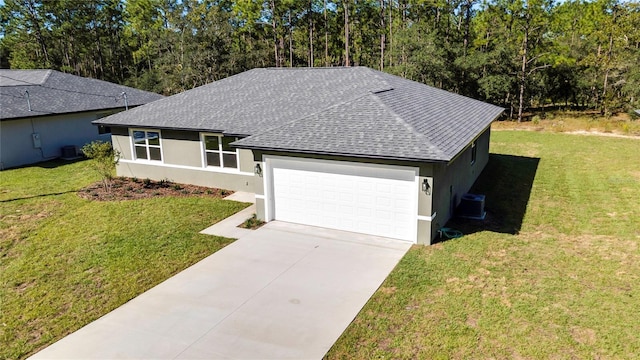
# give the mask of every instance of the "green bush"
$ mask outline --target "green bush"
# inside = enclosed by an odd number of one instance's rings
[[[110,189],[111,181],[113,177],[115,166],[119,161],[121,155],[119,151],[114,150],[111,143],[97,140],[84,145],[81,150],[85,156],[91,160],[91,167],[98,172],[102,179],[102,183],[105,189],[106,190]]]

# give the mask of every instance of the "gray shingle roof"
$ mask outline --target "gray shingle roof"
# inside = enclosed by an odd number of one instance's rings
[[[136,106],[148,103],[164,97],[161,95],[99,80],[81,77],[52,70],[18,70],[0,69],[0,120],[58,114],[105,109],[121,108],[125,106],[122,92],[126,93],[128,106]],[[27,91],[31,108],[30,112],[27,100]]]
[[[120,126],[167,128],[219,132],[227,134],[249,136],[234,143],[237,147],[382,158],[439,161],[450,161],[488,126],[504,109],[495,106],[364,67],[332,68],[255,69],[121,113],[95,121],[100,124]]]
[[[167,98],[150,105],[134,109],[128,114],[117,114],[104,119],[99,122],[116,125],[216,131],[239,135],[251,135],[315,113],[335,104],[336,102],[354,99],[367,93],[388,89],[385,83],[368,74],[367,68],[338,68],[328,71],[318,71],[302,69],[251,69],[250,70]]]

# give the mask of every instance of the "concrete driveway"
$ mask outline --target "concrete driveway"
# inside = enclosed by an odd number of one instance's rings
[[[273,221],[257,230],[248,232],[238,240],[83,328],[34,355],[31,359],[114,359],[137,358],[172,359],[286,359],[320,359],[330,348],[410,247],[407,242]]]

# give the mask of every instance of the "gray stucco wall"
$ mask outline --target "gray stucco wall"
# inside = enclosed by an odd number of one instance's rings
[[[253,156],[249,150],[239,150],[239,171],[203,167],[203,150],[199,132],[168,130],[160,130],[163,161],[159,162],[139,161],[133,159],[131,139],[128,128],[112,128],[112,141],[115,149],[119,150],[122,158],[116,168],[118,176],[135,177],[142,179],[148,178],[154,180],[167,179],[174,182],[232,190],[254,192],[254,167]]]
[[[81,148],[85,144],[94,140],[110,141],[110,134],[99,135],[97,126],[93,126],[90,122],[117,110],[107,112],[100,111],[39,117],[0,121],[0,169],[25,165],[53,159],[61,156],[61,147],[71,145]],[[35,148],[32,136],[33,132],[40,135],[41,148]]]
[[[417,228],[417,243],[430,245],[437,235],[437,231],[450,219],[453,210],[458,204],[462,195],[468,191],[488,162],[490,131],[488,127],[476,140],[476,161],[471,165],[472,152],[470,147],[463,151],[455,160],[448,164],[438,163],[421,163],[402,161],[365,159],[359,158],[257,151],[239,150],[240,162],[240,171],[236,173],[213,171],[202,166],[202,146],[199,133],[194,132],[161,130],[162,142],[163,162],[156,164],[132,160],[131,143],[128,128],[113,128],[112,135],[114,147],[122,152],[122,159],[116,170],[119,176],[146,178],[157,180],[166,179],[177,182],[242,191],[255,192],[256,198],[257,216],[265,220],[264,178],[253,174],[255,164],[263,165],[264,155],[286,156],[310,158],[325,160],[344,161],[414,167],[419,167],[419,180],[416,190],[418,199]],[[425,178],[429,182],[432,194],[425,194],[420,187]]]
[[[445,226],[446,222],[452,217],[455,209],[460,202],[461,196],[468,192],[488,162],[489,154],[490,128],[488,128],[476,139],[476,159],[475,163],[471,164],[472,154],[471,146],[467,148],[455,159],[451,163],[438,165],[435,169],[433,206],[437,214],[432,227],[433,235],[433,239],[437,234],[437,230]]]

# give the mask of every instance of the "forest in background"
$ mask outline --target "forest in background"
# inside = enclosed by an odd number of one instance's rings
[[[550,0],[235,0],[5,0],[0,7],[0,67],[19,69],[46,68],[109,81],[168,95],[177,93],[257,67],[366,66],[505,107],[507,115],[519,121],[526,118],[529,109],[551,107],[597,111],[605,115],[640,107],[640,2],[608,0],[554,2]]]

